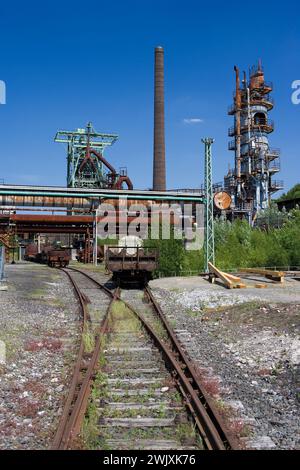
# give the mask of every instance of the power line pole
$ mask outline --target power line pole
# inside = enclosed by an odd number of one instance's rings
[[[210,261],[213,265],[215,263],[214,240],[214,231],[213,208],[213,198],[212,175],[212,152],[211,148],[214,141],[214,139],[210,138],[203,138],[202,141],[205,146],[205,167],[204,171],[205,183],[205,196],[206,200],[205,205],[205,227],[204,250],[204,266],[205,272],[209,272],[208,264]]]

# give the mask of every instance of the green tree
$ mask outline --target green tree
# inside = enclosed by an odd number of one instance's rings
[[[300,198],[300,183],[299,183],[295,185],[286,193],[283,193],[278,199],[278,201],[282,201],[292,199]]]

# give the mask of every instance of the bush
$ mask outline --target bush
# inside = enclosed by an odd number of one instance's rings
[[[300,266],[300,211],[296,209],[285,215],[280,228],[268,228],[268,230],[250,226],[246,220],[236,220],[232,223],[228,221],[218,220],[214,221],[215,233],[215,265],[222,270],[232,270],[243,267],[277,267]],[[159,269],[155,274],[156,278],[159,272],[164,276],[196,274],[204,270],[204,256],[203,249],[187,251],[184,248],[183,240],[174,239],[174,234],[172,231],[170,240],[145,240],[145,246],[159,248]],[[272,206],[268,212],[270,216],[277,218],[277,209]]]
[[[159,269],[154,273],[154,277],[157,277],[159,272],[164,276],[179,275],[182,271],[185,255],[184,245],[183,240],[177,239],[174,238],[174,230],[171,230],[170,239],[160,239],[156,240],[150,239],[144,241],[144,247],[152,247],[158,249],[159,253]]]
[[[300,210],[295,210],[286,215],[280,228],[270,228],[266,230],[250,227],[246,221],[237,220],[232,223],[215,220],[215,237],[216,265],[221,269],[233,269],[239,267],[261,267],[265,266],[274,267],[300,266]],[[275,217],[276,209],[271,208],[270,213]]]

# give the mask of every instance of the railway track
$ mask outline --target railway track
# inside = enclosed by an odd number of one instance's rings
[[[193,365],[182,349],[172,329],[164,317],[149,288],[142,290],[121,290],[106,282],[99,282],[94,275],[73,268],[63,269],[72,283],[80,304],[83,320],[83,336],[69,394],[52,447],[54,449],[67,449],[73,447],[81,431],[84,417],[93,414],[93,429],[86,428],[85,433],[94,448],[115,450],[120,449],[197,449],[224,450],[238,448],[233,438],[226,432],[222,421],[209,398],[205,393]],[[86,340],[87,330],[90,341]],[[87,343],[91,346],[87,351]]]

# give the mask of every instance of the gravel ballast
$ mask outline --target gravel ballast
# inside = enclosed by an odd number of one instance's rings
[[[46,266],[29,263],[5,266],[7,291],[0,291],[0,343],[6,354],[5,362],[3,355],[0,365],[0,449],[47,449],[50,445],[57,427],[67,393],[80,338],[80,330],[79,311],[71,285],[64,273]]]
[[[300,347],[299,329],[300,325],[300,283],[294,280],[287,280],[285,286],[270,286],[266,289],[247,289],[236,291],[229,291],[220,286],[210,284],[205,280],[199,278],[191,280],[177,278],[174,282],[171,278],[157,280],[150,283],[153,292],[191,359],[196,363],[206,389],[214,399],[216,404],[231,430],[239,436],[241,445],[246,448],[265,449],[300,449],[299,425],[300,385],[299,377]]]

